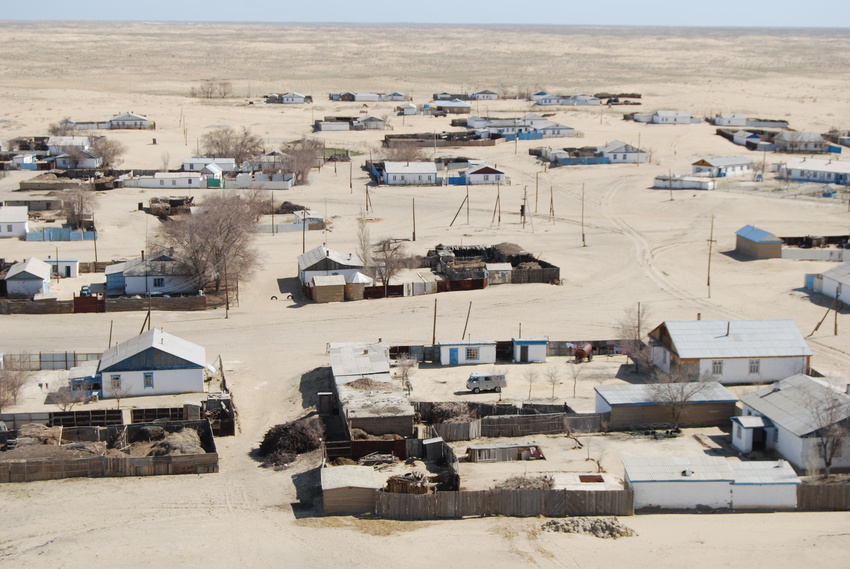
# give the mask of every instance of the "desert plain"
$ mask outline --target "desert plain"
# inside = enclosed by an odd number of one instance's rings
[[[470,337],[503,340],[519,334],[560,339],[617,337],[622,314],[640,302],[653,321],[687,319],[792,318],[807,337],[824,315],[824,304],[803,291],[804,274],[828,271],[832,263],[785,260],[743,261],[732,255],[736,230],[749,223],[780,235],[843,234],[850,226],[847,201],[802,195],[768,173],[763,183],[726,180],[714,192],[649,190],[655,175],[687,172],[698,158],[744,154],[769,166],[787,156],[749,152],[718,136],[710,124],[663,126],[622,121],[623,112],[681,108],[699,117],[728,111],[789,121],[796,131],[847,129],[850,121],[850,34],[848,30],[324,25],[0,22],[0,140],[39,134],[63,118],[98,121],[127,110],[156,120],[156,131],[108,131],[128,147],[121,168],[157,169],[167,153],[172,169],[195,152],[200,136],[218,126],[248,127],[265,139],[268,150],[310,133],[314,118],[358,113],[362,104],[331,102],[326,94],[341,91],[403,92],[420,105],[438,91],[462,92],[488,88],[507,94],[543,89],[553,93],[639,92],[641,107],[546,108],[554,121],[577,128],[583,138],[509,143],[481,149],[437,149],[436,154],[478,157],[505,169],[512,183],[501,188],[502,220],[493,221],[496,187],[472,188],[469,211],[450,224],[466,193],[458,187],[372,187],[369,224],[372,240],[412,237],[411,205],[416,198],[416,240],[407,243],[408,253],[422,255],[437,244],[493,244],[510,241],[560,267],[563,285],[509,285],[438,295],[437,341],[459,339],[471,301]],[[240,415],[238,436],[218,439],[219,474],[128,479],[72,479],[0,486],[0,561],[8,567],[260,567],[489,566],[590,567],[847,566],[849,513],[661,514],[621,518],[638,536],[616,540],[542,532],[540,519],[493,518],[405,523],[352,517],[324,517],[298,503],[312,492],[302,482],[316,463],[309,456],[282,473],[261,468],[251,453],[268,427],[309,413],[316,399],[303,374],[328,364],[328,342],[382,340],[399,345],[431,343],[434,296],[317,305],[284,298],[296,276],[301,234],[258,234],[259,268],[241,287],[231,311],[153,312],[153,325],[206,347],[209,360],[221,355]],[[319,133],[329,146],[354,150],[353,164],[325,165],[309,185],[275,193],[274,199],[308,205],[331,220],[331,230],[306,233],[306,245],[353,251],[368,178],[361,166],[371,153],[379,157],[382,131]],[[114,339],[130,338],[142,325],[144,313],[1,316],[0,351],[102,351],[112,324]],[[98,197],[99,259],[129,257],[144,249],[160,222],[136,208],[160,190],[119,189]],[[564,167],[544,171],[529,147],[602,145],[616,138],[652,153],[647,164]],[[813,366],[826,375],[850,377],[850,349],[845,312],[839,316],[839,335],[826,325],[809,337]],[[449,117],[394,117],[395,103],[368,103],[369,113],[388,116],[394,134],[450,130]],[[475,102],[474,114],[510,117],[536,111],[527,100]],[[55,244],[6,240],[0,246],[0,258],[53,256]],[[204,80],[231,81],[234,95],[225,99],[190,99],[189,89]],[[263,105],[262,94],[291,91],[312,95],[313,105]],[[91,242],[58,244],[60,256],[94,260]],[[10,199],[29,172],[12,172],[0,180],[0,198]],[[32,385],[12,412],[43,406],[43,395]],[[587,410],[597,378],[589,373],[579,387],[577,404]],[[573,388],[565,375],[555,398],[570,402]],[[550,385],[534,385],[533,400],[550,401]],[[525,193],[532,220],[523,226],[517,213]],[[59,294],[70,296],[80,283],[59,283]],[[425,384],[413,391],[436,396],[440,385]]]

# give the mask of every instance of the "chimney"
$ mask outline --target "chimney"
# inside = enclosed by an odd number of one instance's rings
[[[144,261],[145,259],[145,253],[143,249],[141,252],[141,260]]]
[[[728,337],[730,334],[731,321],[727,321],[727,325],[726,336]]]
[[[845,392],[846,394],[850,394],[850,383],[848,383],[845,387]]]
[[[697,316],[697,321],[700,321],[701,319],[701,313],[698,313]]]
[[[693,475],[693,471],[690,469],[686,469],[681,472],[681,475],[685,477],[689,477]]]

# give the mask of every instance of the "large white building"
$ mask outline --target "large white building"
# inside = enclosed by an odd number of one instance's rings
[[[692,164],[692,173],[695,175],[707,175],[711,177],[719,177],[753,175],[753,162],[748,158],[740,156],[732,156],[730,157],[722,157],[701,159]]]
[[[611,163],[644,163],[647,159],[647,153],[641,149],[617,140],[615,140],[597,149],[603,156],[610,159]]]
[[[388,161],[384,163],[384,178],[383,183],[390,185],[435,185],[439,182],[437,174],[436,164],[433,162],[394,162]]]
[[[495,363],[496,359],[496,341],[472,341],[440,342],[438,346],[441,365],[448,365],[481,364]]]
[[[771,382],[809,371],[811,350],[799,331],[795,322],[789,319],[778,320],[666,321],[649,333],[651,355],[654,364],[665,373],[682,372],[686,377],[706,378],[725,384],[754,384]]]
[[[826,184],[832,183],[846,185],[850,185],[850,162],[844,161],[807,158],[795,158],[779,165],[779,177],[783,179],[816,182]]]

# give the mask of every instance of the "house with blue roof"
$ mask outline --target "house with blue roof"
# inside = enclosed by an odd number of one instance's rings
[[[736,253],[756,259],[762,259],[781,258],[784,241],[773,234],[752,225],[747,225],[736,232]]]

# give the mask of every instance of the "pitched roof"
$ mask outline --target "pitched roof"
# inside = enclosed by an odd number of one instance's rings
[[[737,231],[736,235],[751,241],[759,243],[784,243],[783,240],[771,233],[751,225],[747,225]]]
[[[51,266],[43,261],[33,257],[25,261],[14,264],[8,271],[5,280],[49,280],[51,272]]]
[[[502,171],[486,165],[473,168],[469,168],[468,175],[477,174],[504,174],[504,172]]]
[[[850,174],[850,162],[846,161],[817,159],[811,158],[793,158],[786,161],[785,166],[786,169],[797,169],[837,173]]]
[[[595,387],[595,391],[610,405],[657,405],[657,398],[653,396],[652,384],[615,384]],[[738,398],[718,382],[705,382],[704,386],[688,400],[688,404],[719,403],[736,403]]]
[[[604,146],[598,148],[598,152],[599,151],[603,153],[624,152],[629,152],[636,153],[645,152],[639,149],[618,140],[613,140],[615,141],[610,142]]]
[[[321,245],[298,256],[298,260],[299,270],[305,270],[315,265],[323,259],[327,258],[339,264],[353,268],[359,268],[363,266],[363,262],[358,255],[351,253],[343,253],[332,250],[324,245]]]
[[[850,417],[850,397],[840,392],[834,390],[803,374],[799,374],[778,382],[742,397],[742,403],[798,437],[809,435],[826,425],[819,425],[817,405],[842,405],[836,416]]]
[[[847,286],[850,286],[850,260],[837,266],[823,273],[822,276],[826,278],[841,282],[842,284],[846,283]]]
[[[152,329],[106,350],[101,357],[99,370],[104,371],[127,359],[152,348],[169,354],[201,367],[206,367],[206,359],[205,348],[201,346],[165,332],[159,329]]]
[[[2,206],[0,209],[0,223],[15,223],[26,222],[28,219],[28,206]]]
[[[781,131],[775,136],[775,140],[791,142],[823,142],[824,140],[820,134],[816,132],[783,131]]]
[[[194,273],[185,263],[173,257],[165,251],[160,251],[150,255],[145,261],[140,257],[126,261],[121,271],[125,277],[180,276],[190,276]]]
[[[338,275],[314,275],[312,279],[312,283],[314,287],[327,286],[343,286],[346,284],[345,277],[342,275],[336,274]]]
[[[131,112],[126,112],[115,115],[109,121],[126,121],[131,120],[142,121],[146,121],[148,120],[146,116]]]
[[[682,359],[808,356],[813,353],[800,333],[795,322],[790,319],[774,319],[776,320],[666,321],[649,334],[657,339],[655,332],[665,326],[671,339],[673,351]]]
[[[727,157],[704,158],[692,164],[695,165],[706,165],[714,167],[724,167],[742,165],[752,165],[752,160],[742,156],[733,156]]]
[[[436,175],[437,171],[436,164],[433,162],[394,162],[386,161],[384,164],[384,169],[387,174],[432,174]]]

